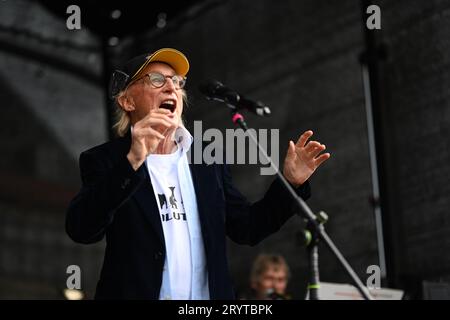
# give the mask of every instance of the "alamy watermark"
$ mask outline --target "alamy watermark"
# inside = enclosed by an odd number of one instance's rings
[[[77,5],[69,5],[66,10],[66,13],[71,15],[66,19],[66,25],[69,30],[81,30],[81,8]],[[380,30],[381,28],[381,8],[377,5],[369,5],[366,9],[366,13],[371,15],[366,19],[366,27],[370,30],[375,30],[373,29]],[[166,18],[162,18],[158,15],[158,21],[157,25],[159,29],[165,26],[165,22]],[[164,23],[164,25],[161,24]]]
[[[276,170],[279,166],[279,129],[250,129],[246,132],[242,129],[225,129],[225,137],[223,132],[215,128],[209,128],[203,132],[202,121],[194,121],[194,129],[193,133],[194,139],[191,150],[194,150],[188,154],[189,163],[200,164],[204,163],[209,164],[259,164],[265,166],[260,169],[260,175],[272,175],[276,174]],[[257,140],[264,151],[271,159],[274,166],[271,166],[268,161],[260,151],[259,153],[256,143],[251,139],[250,134]],[[202,148],[205,142],[210,142],[206,147]]]
[[[381,10],[379,6],[375,5],[371,5],[367,7],[366,12],[366,13],[371,15],[366,19],[366,26],[369,30],[373,30],[375,29],[380,30],[381,28]]]
[[[377,265],[369,265],[366,270],[366,273],[370,275],[367,279],[366,282],[366,287],[370,289],[380,289],[381,287],[381,270],[379,266]]]
[[[67,7],[66,12],[66,13],[71,15],[66,19],[66,25],[69,30],[80,30],[81,28],[81,10],[79,6],[77,5],[71,5]]]
[[[77,265],[71,265],[67,267],[66,272],[66,273],[71,275],[66,279],[66,285],[67,289],[75,290],[81,290],[81,268]]]

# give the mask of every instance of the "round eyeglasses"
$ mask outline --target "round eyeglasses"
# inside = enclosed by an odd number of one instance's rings
[[[186,83],[186,77],[179,75],[167,76],[157,72],[152,72],[147,74],[146,74],[140,79],[144,79],[145,82],[152,85],[152,86],[156,88],[160,88],[164,86],[166,84],[167,78],[171,79],[176,89],[183,89]]]

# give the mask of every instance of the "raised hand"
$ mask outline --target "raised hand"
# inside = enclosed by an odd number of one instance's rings
[[[157,148],[163,144],[170,137],[170,133],[176,129],[176,122],[172,116],[170,111],[166,109],[158,108],[150,111],[149,114],[134,124],[131,136],[131,146],[127,157],[134,170],[137,170],[145,160],[148,155],[156,152]]]
[[[325,145],[317,141],[311,141],[307,142],[309,138],[313,135],[313,131],[309,130],[302,134],[296,144],[292,141],[289,142],[289,146],[286,157],[285,157],[283,173],[286,179],[294,186],[299,186],[305,182],[323,162],[330,158],[330,153],[320,153],[326,149]]]

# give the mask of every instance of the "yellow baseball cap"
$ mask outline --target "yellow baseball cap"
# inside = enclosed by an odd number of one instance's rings
[[[121,67],[113,72],[110,84],[110,95],[112,98],[127,87],[132,81],[140,77],[142,72],[149,63],[154,62],[162,62],[168,64],[174,69],[176,73],[185,77],[189,70],[189,62],[185,55],[178,50],[171,48],[162,48],[150,54],[145,54],[135,57],[128,61]]]
[[[175,49],[171,48],[162,48],[149,55],[145,55],[145,61],[135,73],[132,77],[132,80],[137,78],[142,70],[144,70],[147,65],[152,62],[162,62],[166,63],[172,67],[178,75],[186,76],[189,70],[189,62],[185,55],[181,52]]]

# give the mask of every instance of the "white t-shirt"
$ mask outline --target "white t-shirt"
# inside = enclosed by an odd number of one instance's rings
[[[196,197],[190,170],[186,154],[192,144],[192,136],[183,126],[176,130],[175,139],[177,143],[177,149],[174,153],[165,155],[148,155],[146,163],[157,202],[164,234],[166,253],[161,290],[159,299],[167,299],[186,300],[190,299],[201,300],[210,298],[209,293],[208,276],[206,260]]]
[[[159,298],[164,299],[166,298],[184,300],[190,299],[191,283],[191,262],[189,230],[178,178],[178,163],[181,153],[180,147],[177,151],[171,154],[163,155],[150,155],[147,160],[148,168],[150,172],[153,187],[159,208],[166,246],[166,259],[165,266],[168,270],[171,295]]]

